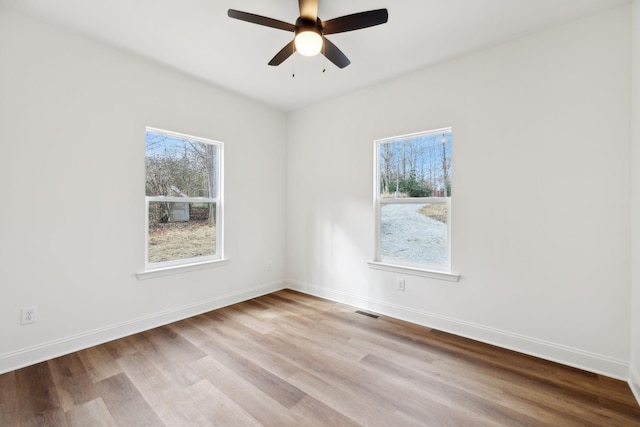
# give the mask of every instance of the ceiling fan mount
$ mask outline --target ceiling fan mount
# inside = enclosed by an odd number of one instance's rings
[[[386,9],[379,9],[347,15],[326,21],[322,21],[317,15],[318,5],[318,0],[298,0],[300,15],[294,24],[250,13],[232,9],[228,9],[228,16],[232,18],[294,33],[294,39],[279,51],[268,64],[274,66],[280,65],[296,51],[306,56],[311,56],[321,53],[339,68],[343,68],[349,65],[350,61],[338,47],[324,36],[328,35],[357,30],[386,23],[388,19],[388,13]]]

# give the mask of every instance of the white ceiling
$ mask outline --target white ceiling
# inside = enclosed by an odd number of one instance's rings
[[[94,38],[177,69],[200,79],[245,95],[285,111],[290,111],[340,95],[435,63],[629,2],[622,0],[319,0],[318,16],[323,20],[367,10],[388,8],[389,20],[387,24],[356,31],[328,36],[351,60],[351,65],[341,70],[321,57],[306,58],[296,54],[278,67],[267,66],[268,61],[293,38],[291,33],[227,18],[227,10],[231,8],[294,23],[299,14],[297,0],[0,0],[0,5],[68,27]]]

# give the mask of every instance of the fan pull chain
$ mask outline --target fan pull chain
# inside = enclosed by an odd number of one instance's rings
[[[322,73],[325,73],[326,71],[326,44],[323,36],[322,52],[323,56],[323,68]]]
[[[293,45],[292,60],[292,78],[295,78],[295,54],[296,50],[295,48],[295,44]]]

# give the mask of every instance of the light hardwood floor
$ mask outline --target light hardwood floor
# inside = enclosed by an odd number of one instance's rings
[[[640,410],[626,383],[385,317],[373,318],[355,313],[355,308],[290,291],[285,290],[51,360],[0,376],[0,426],[261,426],[569,426],[640,426]]]

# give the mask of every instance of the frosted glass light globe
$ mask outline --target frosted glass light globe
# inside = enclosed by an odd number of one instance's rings
[[[298,33],[295,37],[295,46],[297,51],[301,54],[305,56],[313,56],[318,54],[321,50],[323,41],[321,36],[318,32],[310,30],[306,30]]]

